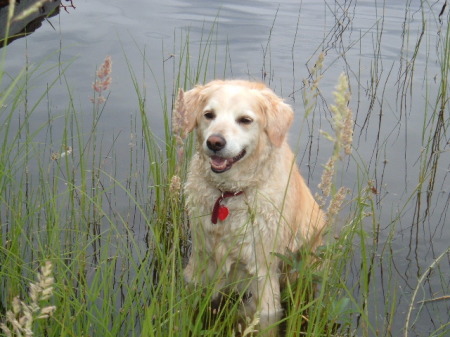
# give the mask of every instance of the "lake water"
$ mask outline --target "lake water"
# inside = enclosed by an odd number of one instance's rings
[[[411,295],[420,277],[434,260],[449,247],[450,236],[449,203],[450,196],[449,111],[448,105],[443,112],[444,127],[439,131],[430,115],[437,100],[441,70],[439,61],[448,21],[448,7],[439,17],[444,1],[425,3],[418,1],[355,1],[291,0],[209,1],[205,0],[175,1],[74,0],[57,14],[43,21],[41,26],[25,38],[15,40],[7,48],[5,70],[13,77],[27,64],[32,65],[42,62],[41,73],[30,82],[28,105],[34,104],[56,73],[71,63],[64,76],[67,81],[59,81],[36,109],[31,125],[40,126],[48,120],[50,110],[53,117],[63,114],[68,104],[70,91],[78,111],[90,111],[95,70],[109,54],[112,58],[113,65],[111,90],[106,108],[98,127],[105,147],[114,147],[115,156],[127,156],[130,144],[130,122],[139,110],[128,65],[134,69],[139,83],[146,90],[149,120],[154,131],[163,127],[158,86],[162,88],[165,77],[167,87],[173,86],[181,40],[189,35],[191,57],[195,61],[211,30],[214,58],[205,80],[221,77],[250,79],[264,81],[296,110],[296,119],[289,135],[294,147],[300,139],[299,164],[314,191],[320,179],[321,167],[331,153],[330,142],[320,137],[319,129],[330,131],[329,105],[333,103],[332,92],[341,71],[349,75],[352,94],[351,107],[355,114],[354,159],[346,162],[338,181],[356,192],[360,182],[370,180],[375,194],[378,238],[373,241],[379,245],[374,281],[381,304],[388,294],[383,291],[394,283],[399,295],[397,311],[391,329],[393,337],[401,334]],[[424,303],[422,310],[414,312],[416,320],[409,335],[424,336],[449,321],[449,299]],[[303,80],[307,78],[321,51],[325,53],[318,103],[310,124],[302,124],[304,109],[302,98]],[[440,273],[429,273],[417,301],[435,299],[450,295],[448,278],[450,273],[450,255],[439,262]],[[117,179],[127,176],[127,162],[116,161]],[[58,146],[60,122],[55,118],[53,129],[54,148]],[[437,139],[433,153],[423,154],[433,139]],[[144,69],[143,53],[153,72]],[[368,177],[358,176],[363,165]],[[49,137],[44,134],[36,139],[47,142]],[[60,62],[64,66],[43,71]],[[387,255],[392,257],[392,263],[383,263]],[[18,116],[12,125],[18,125],[22,116]],[[128,206],[118,203],[118,209]],[[380,322],[384,317],[373,317]],[[6,7],[0,10],[5,16]]]

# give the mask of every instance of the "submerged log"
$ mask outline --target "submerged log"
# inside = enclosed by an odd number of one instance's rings
[[[45,19],[59,14],[59,8],[61,1],[59,0],[52,0],[44,2],[38,7],[23,18],[20,18],[19,15],[39,2],[35,0],[22,0],[16,2],[14,13],[14,17],[9,28],[9,31],[6,45],[17,39],[30,34],[40,27]],[[0,0],[0,48],[5,45],[6,32],[6,28],[9,6],[9,0]]]

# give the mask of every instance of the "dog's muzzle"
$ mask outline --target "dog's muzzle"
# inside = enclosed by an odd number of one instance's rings
[[[210,157],[211,170],[216,173],[222,173],[230,169],[232,165],[244,157],[247,151],[244,148],[238,155],[230,158],[223,157],[215,154]],[[219,152],[226,147],[226,141],[224,137],[217,134],[209,136],[206,142],[207,148],[215,153]]]

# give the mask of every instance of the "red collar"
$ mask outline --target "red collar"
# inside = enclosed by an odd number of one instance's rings
[[[240,195],[244,192],[242,191],[239,192],[222,192],[221,196],[217,199],[214,205],[211,217],[211,221],[213,224],[217,224],[218,219],[222,220],[226,219],[229,213],[228,207],[221,205],[221,203],[223,199]]]

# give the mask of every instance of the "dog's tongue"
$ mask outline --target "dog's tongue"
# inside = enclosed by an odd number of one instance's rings
[[[227,167],[228,163],[228,159],[217,156],[213,156],[209,159],[211,159],[211,166],[216,170],[223,170]]]

